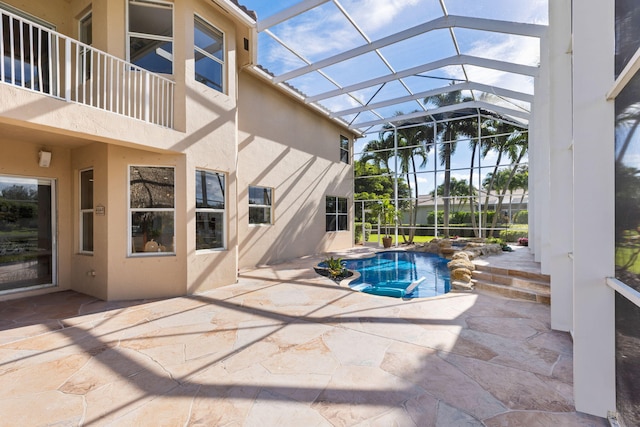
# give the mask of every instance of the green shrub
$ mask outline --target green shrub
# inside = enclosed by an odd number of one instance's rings
[[[513,219],[514,224],[528,224],[528,212],[527,210],[523,210],[518,212],[517,212]]]
[[[354,239],[356,244],[363,242],[362,235],[362,223],[360,222],[356,222],[354,226]],[[365,231],[365,235],[364,242],[367,242],[371,233],[372,227],[371,223],[367,222],[364,223]]]
[[[517,242],[518,239],[524,237],[528,237],[528,232],[523,230],[501,230],[499,234],[500,239],[507,242]]]

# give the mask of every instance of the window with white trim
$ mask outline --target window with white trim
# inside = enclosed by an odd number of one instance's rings
[[[224,34],[219,30],[198,16],[194,16],[194,44],[195,80],[211,88],[224,93],[224,65],[225,52],[224,43]]]
[[[344,231],[348,230],[348,205],[347,198],[344,198],[332,196],[326,196],[326,231]]]
[[[154,0],[129,0],[128,5],[128,57],[130,62],[149,71],[159,73],[172,74],[173,52],[173,4]]]
[[[196,250],[226,249],[226,199],[225,174],[221,173],[203,170],[196,170]]]
[[[340,135],[340,158],[341,162],[348,164],[350,163],[350,147],[349,140],[346,136]]]
[[[249,224],[255,225],[272,224],[272,198],[273,190],[270,188],[253,186],[249,186]]]
[[[129,190],[130,247],[132,255],[156,255],[175,254],[174,244],[175,240],[175,172],[173,167],[145,166],[130,166],[129,175]]]
[[[80,171],[80,212],[79,216],[80,222],[80,244],[79,248],[81,253],[93,253],[94,244],[93,235],[94,226],[93,191],[94,184],[93,173],[93,169],[88,169]]]

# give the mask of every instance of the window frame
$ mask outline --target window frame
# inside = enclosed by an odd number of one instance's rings
[[[172,47],[172,51],[170,54],[170,58],[163,57],[171,63],[171,71],[167,74],[174,75],[174,40],[175,22],[174,3],[161,0],[127,0],[126,5],[126,55],[127,61],[139,67],[158,74],[163,74],[165,73],[155,70],[150,70],[134,63],[131,59],[131,41],[132,37],[149,40],[152,40],[166,42],[170,42]],[[171,36],[164,36],[153,34],[149,34],[130,31],[131,25],[130,6],[133,3],[143,4],[147,6],[159,8],[170,9],[171,13]]]
[[[176,237],[176,202],[175,185],[176,167],[172,165],[159,165],[137,164],[129,164],[127,172],[127,212],[128,216],[127,223],[128,224],[127,251],[128,257],[172,256],[177,256],[175,245]],[[131,208],[131,170],[133,167],[148,168],[165,168],[173,170],[174,183],[173,186],[173,208]],[[134,243],[132,234],[133,226],[132,215],[136,212],[170,212],[173,216],[173,234],[172,251],[144,252],[137,252],[133,250]]]
[[[195,168],[196,180],[199,179],[199,173],[203,172],[217,175],[221,175],[224,179],[224,187],[223,191],[224,201],[224,209],[216,208],[197,208],[197,185],[194,185],[196,203],[194,204],[195,208],[196,226],[195,232],[196,244],[196,254],[226,251],[227,249],[227,215],[228,197],[227,192],[228,174],[224,172],[202,168]],[[222,247],[217,247],[198,249],[197,238],[198,238],[197,221],[197,214],[200,212],[215,213],[222,213]]]
[[[273,208],[274,192],[274,188],[270,187],[260,186],[253,186],[249,185],[248,188],[248,213],[253,208],[269,209],[269,222],[263,223],[259,223],[251,222],[251,216],[249,213],[248,218],[249,226],[268,226],[273,225]],[[270,205],[260,204],[255,204],[251,203],[250,192],[251,188],[265,190],[269,190],[269,197]]]
[[[95,225],[94,206],[94,168],[87,168],[79,171],[79,200],[79,251],[80,254],[93,255],[95,247],[94,246],[94,235]],[[90,171],[91,173],[91,199],[90,208],[83,208],[83,182],[84,182],[82,178],[83,174]],[[88,214],[91,213],[92,222],[91,227],[92,233],[90,238],[92,250],[84,250],[84,239],[85,235],[84,228],[85,214]]]
[[[349,232],[349,201],[347,197],[336,196],[327,195],[325,198],[325,232]],[[327,203],[330,199],[335,199],[336,212],[327,212]],[[335,223],[335,229],[328,229],[327,223],[328,225],[327,219],[330,217],[335,217],[334,225]],[[344,229],[340,229],[340,217],[346,217],[346,224]],[[340,200],[344,201],[345,208],[345,212],[340,212]]]
[[[342,163],[349,164],[351,163],[350,148],[350,140],[349,138],[344,136],[345,135],[340,135],[340,160]],[[346,158],[345,160],[345,156],[346,154]]]
[[[226,95],[227,85],[227,80],[226,59],[227,54],[226,47],[226,33],[215,26],[198,14],[194,14],[194,41],[193,45],[194,49],[194,80],[197,82],[202,84],[211,89],[216,90]],[[196,23],[199,20],[201,24],[214,30],[220,33],[222,37],[222,47],[223,59],[218,58],[196,45],[195,39]],[[220,64],[222,71],[220,86],[220,90],[219,90],[208,85],[196,79],[196,55],[198,53]]]

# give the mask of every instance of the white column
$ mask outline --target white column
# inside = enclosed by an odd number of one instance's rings
[[[574,256],[574,389],[576,410],[604,417],[615,408],[615,377],[614,292],[605,285],[605,278],[614,274],[614,105],[604,98],[614,82],[614,0],[601,0],[593,2],[572,1],[573,51],[573,138],[574,178],[573,252]]]
[[[571,258],[573,239],[573,173],[572,128],[571,29],[571,0],[554,0],[549,3],[548,63],[550,73],[553,77],[550,81],[550,101],[549,106],[550,130],[549,134],[550,148],[550,201],[551,207],[549,259],[549,271],[551,278],[551,327],[556,330],[569,331],[573,330],[573,263]]]

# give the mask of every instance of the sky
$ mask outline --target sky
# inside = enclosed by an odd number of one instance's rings
[[[259,34],[258,63],[277,76],[307,65],[304,61],[315,62],[366,44],[365,37],[373,41],[443,16],[445,11],[450,15],[455,15],[547,25],[547,0],[446,0],[442,3],[437,0],[331,0],[323,4]],[[306,95],[312,96],[350,85],[456,55],[456,49],[448,29],[440,29],[425,33],[379,50],[379,55],[373,52],[322,69],[324,75],[314,72],[286,81]],[[451,81],[464,80],[466,74],[469,80],[533,95],[533,78],[527,76],[468,65],[440,67],[404,78],[402,82],[394,81],[351,92],[351,96],[342,95],[320,100],[321,104],[331,111],[339,111],[365,104],[371,104],[409,94],[447,86]],[[458,28],[454,32],[461,54],[537,67],[539,61],[539,40],[534,38]],[[257,12],[259,21],[297,4],[300,0],[240,0],[240,3]],[[416,100],[375,110],[386,119],[400,112],[407,113],[422,108]],[[494,103],[514,109],[527,111],[531,108],[528,103],[513,99],[494,99]],[[347,122],[360,123],[378,119],[373,113],[363,113],[342,116]],[[357,154],[368,141],[378,137],[379,126],[370,129],[372,133],[354,143],[354,150]],[[469,156],[463,147],[465,143],[461,145],[453,168],[469,166]],[[432,176],[420,175],[421,193],[434,185]],[[457,177],[468,176],[468,171],[451,173]],[[358,28],[350,24],[344,14],[352,18]],[[482,97],[484,92],[475,91],[476,98]],[[296,51],[302,59],[286,48]],[[433,164],[426,167],[433,169]]]

